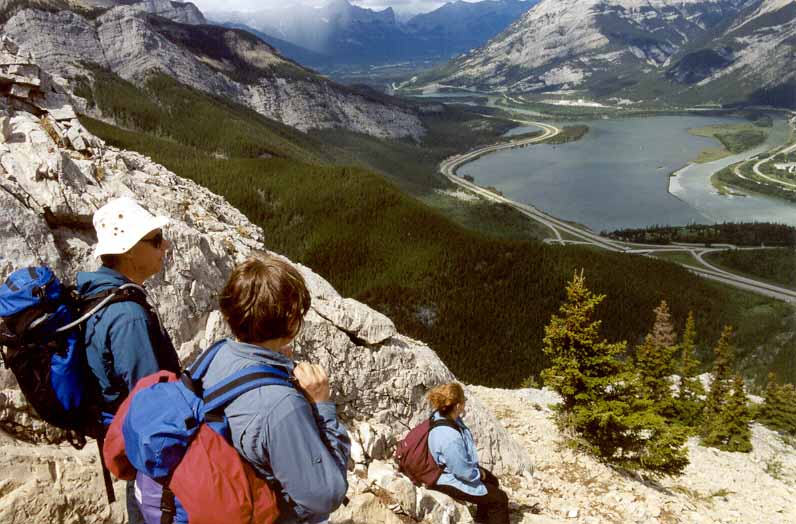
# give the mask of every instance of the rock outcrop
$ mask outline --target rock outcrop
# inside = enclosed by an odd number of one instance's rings
[[[163,272],[147,284],[154,301],[185,362],[211,341],[228,333],[217,309],[215,295],[234,265],[252,251],[265,249],[268,243],[261,230],[219,196],[172,173],[139,154],[110,147],[86,131],[74,115],[67,92],[7,39],[0,47],[0,244],[0,276],[24,266],[46,263],[68,280],[79,270],[96,266],[90,251],[95,239],[91,221],[93,212],[112,197],[132,196],[153,212],[173,218],[165,233],[173,245]],[[430,387],[455,378],[430,348],[399,333],[388,318],[358,302],[340,296],[328,282],[308,268],[299,265],[312,293],[312,307],[297,341],[298,357],[318,363],[330,371],[332,392],[342,419],[352,430],[355,452],[350,471],[352,505],[364,512],[381,510],[371,497],[376,489],[395,489],[403,512],[425,522],[444,522],[439,515],[465,518],[466,510],[445,497],[414,488],[407,480],[388,470],[392,447],[408,428],[429,413],[423,396]],[[7,370],[0,370],[0,523],[123,522],[123,505],[105,506],[98,464],[92,446],[78,452],[59,442],[61,434],[35,419]],[[519,474],[531,467],[528,456],[478,401],[469,403],[467,419],[475,433],[482,461],[498,474]],[[363,522],[359,512],[343,507],[339,522]]]
[[[91,77],[90,64],[112,72],[140,87],[153,72],[165,74],[192,88],[242,104],[267,117],[304,131],[311,129],[340,128],[384,138],[410,137],[418,140],[425,130],[412,110],[338,85],[282,57],[269,45],[244,31],[209,25],[192,25],[193,21],[184,23],[167,19],[151,13],[161,14],[162,1],[151,1],[114,7],[91,19],[71,9],[49,10],[26,8],[18,11],[2,26],[2,31],[20,45],[24,53],[33,52],[42,68],[66,78]]]
[[[182,24],[195,25],[207,24],[207,21],[201,11],[192,2],[175,2],[171,0],[145,0],[132,4],[132,8],[136,9],[142,12],[154,14]]]

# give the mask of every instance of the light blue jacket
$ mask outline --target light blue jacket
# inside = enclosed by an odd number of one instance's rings
[[[156,315],[150,315],[140,304],[130,301],[113,303],[100,311],[85,322],[84,337],[88,364],[98,384],[103,402],[103,411],[112,415],[139,379],[163,369],[179,373],[180,365],[176,351],[170,339],[160,324]],[[80,295],[93,295],[131,282],[123,274],[102,265],[96,272],[82,272],[77,274],[77,288]]]
[[[234,448],[268,481],[276,481],[281,492],[279,524],[323,522],[341,503],[348,488],[346,473],[350,452],[350,440],[346,430],[337,420],[335,403],[331,402],[311,403],[297,390],[288,386],[271,385],[252,390],[235,399],[225,410],[229,423]],[[284,369],[292,374],[294,362],[286,356],[264,348],[227,339],[209,367],[204,379],[204,386],[209,387],[233,373],[247,367],[264,364]]]
[[[450,427],[440,426],[432,429],[429,434],[428,441],[429,449],[436,463],[443,468],[443,472],[436,484],[453,487],[469,495],[480,496],[488,494],[486,487],[480,479],[480,472],[476,447],[472,434],[460,417],[455,420],[462,432]],[[436,411],[433,415],[433,420],[438,420],[445,417]]]

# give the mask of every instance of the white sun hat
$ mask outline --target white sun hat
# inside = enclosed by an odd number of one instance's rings
[[[96,211],[93,216],[93,223],[98,240],[94,250],[95,257],[106,254],[120,254],[128,251],[145,236],[152,231],[163,227],[169,222],[169,218],[164,216],[154,216],[132,199],[128,197],[121,197],[112,200]]]

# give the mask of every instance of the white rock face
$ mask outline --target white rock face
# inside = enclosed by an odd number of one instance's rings
[[[91,75],[83,63],[93,63],[139,85],[153,72],[164,73],[187,85],[210,94],[222,96],[242,104],[267,117],[304,131],[311,129],[342,128],[384,138],[421,137],[425,130],[413,111],[360,94],[331,82],[280,57],[273,48],[241,31],[217,27],[176,25],[150,18],[148,14],[172,4],[167,0],[152,1],[112,8],[94,20],[89,20],[69,10],[50,12],[24,8],[7,21],[1,31],[20,45],[23,52],[32,52],[43,67],[53,73],[69,78]],[[224,37],[217,41],[217,53],[225,59],[208,56],[200,49],[190,48],[189,42],[201,41],[220,33]],[[243,82],[232,78],[242,67],[251,72],[254,80]],[[168,17],[185,24],[203,23],[196,20],[183,20],[177,15],[191,12],[187,7],[177,11]],[[229,62],[232,55],[237,62]]]
[[[733,43],[736,50],[733,63],[709,76],[700,82],[700,86],[709,86],[714,82],[728,81],[739,82],[759,88],[775,85],[796,79],[796,65],[793,42],[796,37],[796,8],[793,3],[781,0],[764,0],[750,17],[739,19],[727,33],[727,39]],[[764,16],[776,18],[776,23],[762,21]],[[762,26],[757,27],[758,21]]]
[[[131,7],[142,12],[154,14],[180,23],[192,25],[206,24],[207,22],[200,10],[192,2],[174,2],[170,0],[146,0],[133,4]]]
[[[91,270],[98,264],[90,255],[95,238],[91,221],[92,213],[112,197],[132,196],[153,212],[173,218],[164,232],[173,245],[163,272],[147,283],[148,290],[184,361],[189,361],[200,349],[229,332],[217,309],[216,296],[234,265],[254,250],[265,250],[263,231],[223,199],[190,181],[182,179],[142,155],[110,147],[86,131],[73,116],[67,95],[8,41],[0,43],[0,76],[12,80],[0,86],[0,243],[0,276],[27,265],[49,264],[67,281],[79,270]],[[308,284],[314,303],[296,343],[298,358],[321,364],[330,373],[333,396],[359,450],[351,466],[352,497],[365,492],[369,485],[354,474],[366,473],[374,460],[387,465],[395,444],[411,425],[429,415],[424,395],[433,386],[456,379],[430,348],[399,334],[390,319],[358,302],[340,296],[329,283],[308,268],[298,265]],[[0,522],[7,524],[124,522],[123,502],[107,507],[92,444],[79,452],[59,443],[63,434],[39,421],[24,400],[9,370],[0,369]],[[499,473],[518,473],[530,469],[530,459],[478,402],[467,406],[482,459]],[[394,481],[396,494],[409,511],[416,511],[417,495],[406,479]],[[377,515],[383,509],[365,495],[355,499],[364,514]],[[467,511],[448,500],[444,513],[454,515]],[[13,86],[28,86],[25,97],[13,95]],[[372,522],[356,514],[350,522]]]

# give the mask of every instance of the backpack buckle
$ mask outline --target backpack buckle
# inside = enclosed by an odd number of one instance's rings
[[[167,485],[163,485],[160,504],[160,510],[165,515],[161,518],[161,522],[173,522],[174,517],[176,514],[176,510],[175,495]]]

